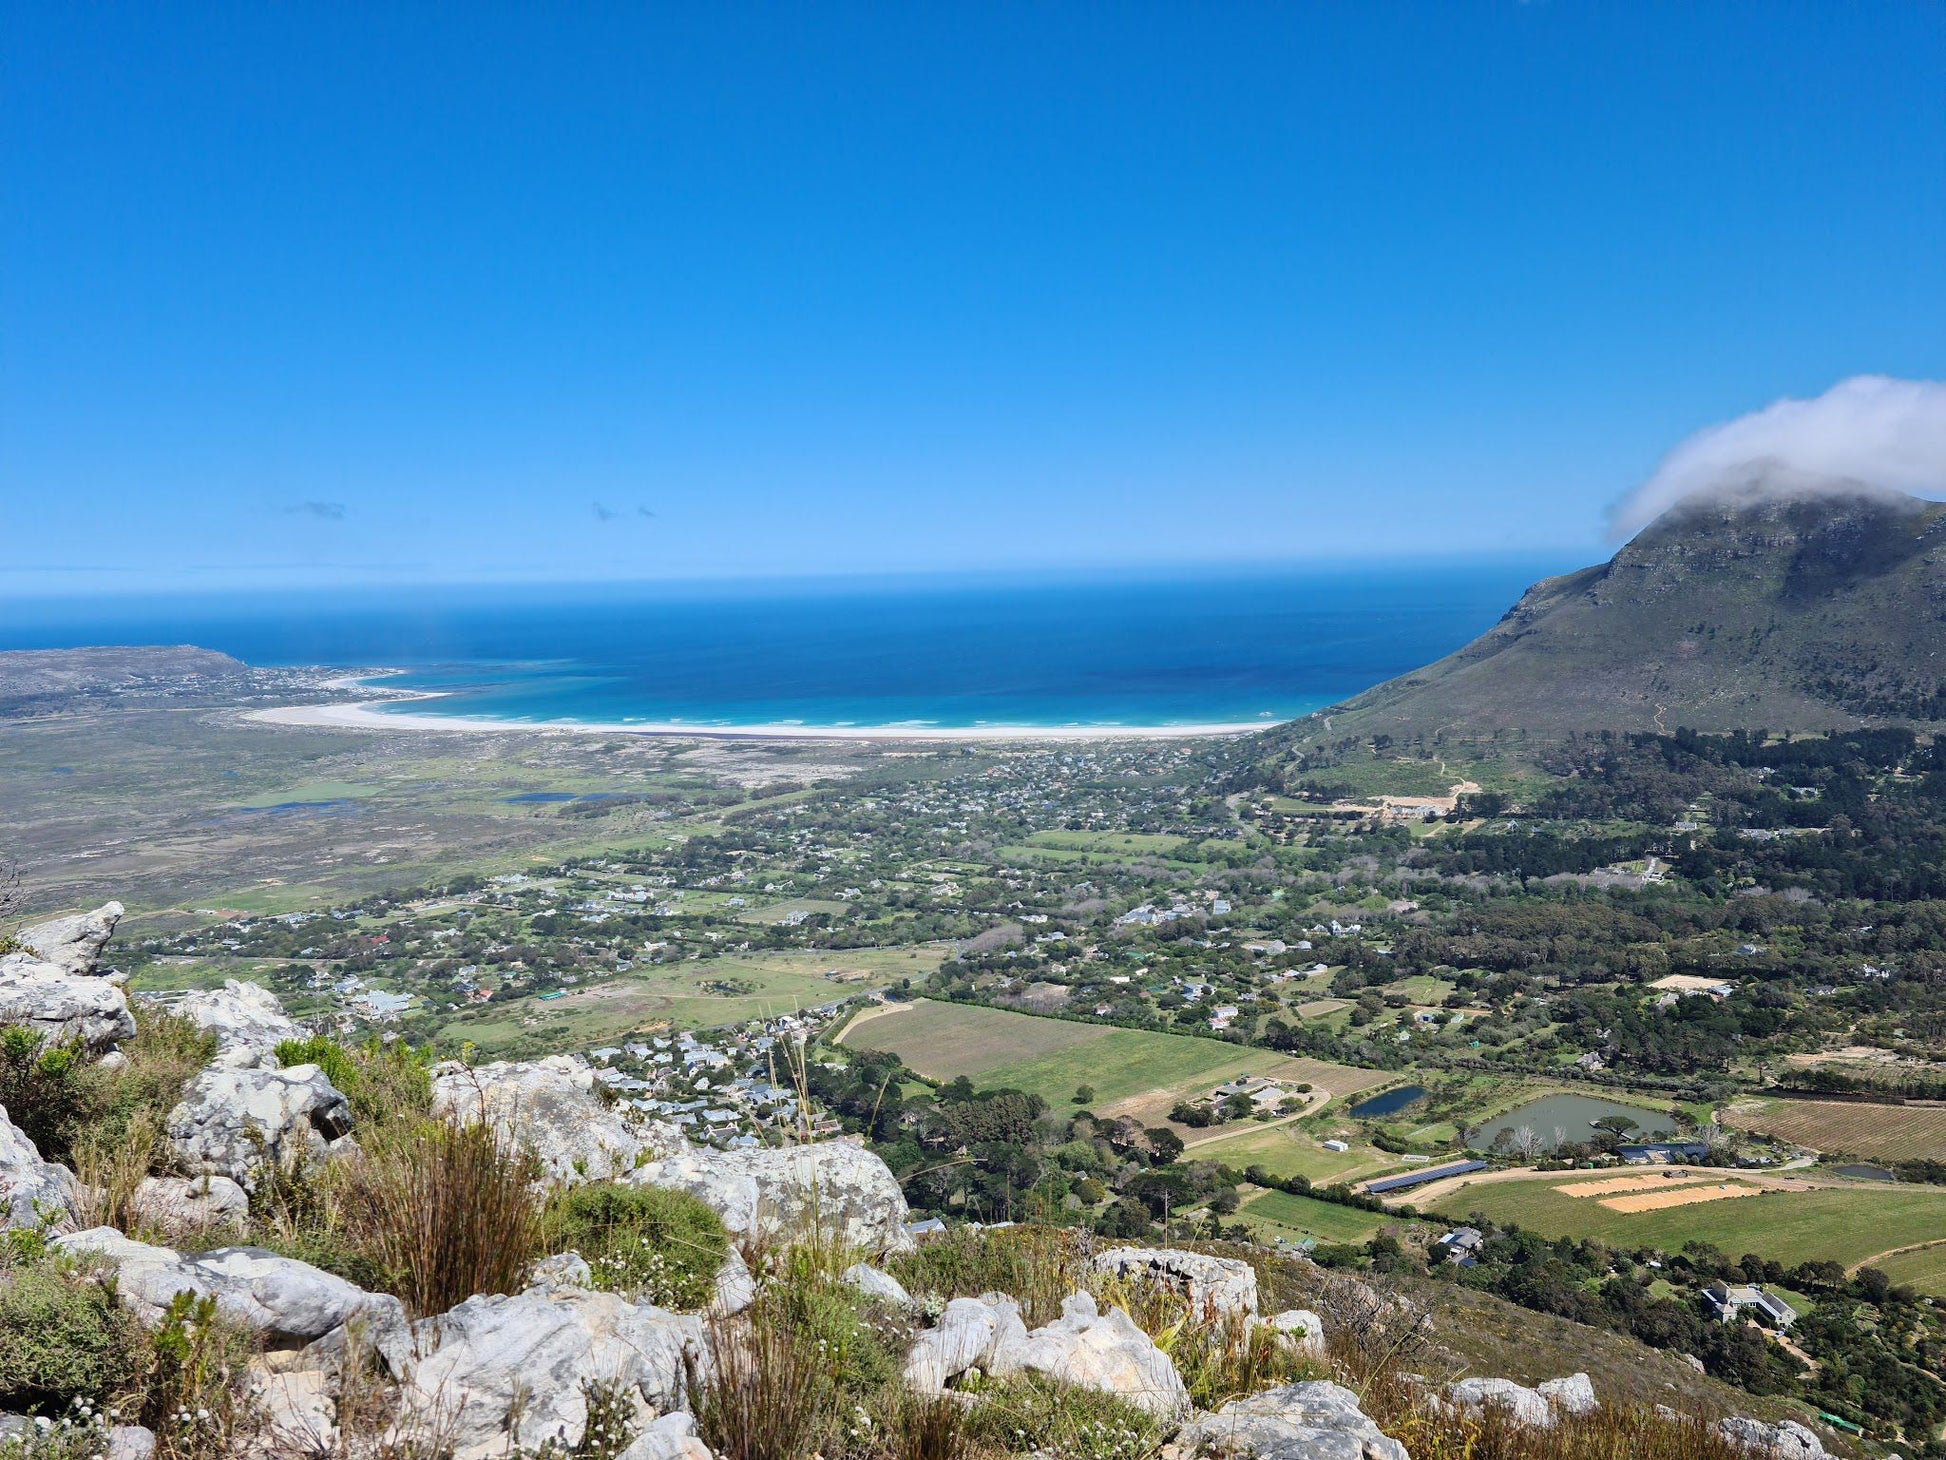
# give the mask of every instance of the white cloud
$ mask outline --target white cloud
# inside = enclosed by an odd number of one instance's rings
[[[1859,376],[1844,380],[1813,400],[1782,399],[1758,411],[1695,433],[1669,452],[1650,478],[1609,511],[1610,528],[1617,538],[1629,538],[1677,503],[1695,497],[1737,497],[1836,489],[1858,484],[1922,495],[1946,495],[1946,382],[1900,380],[1882,376]]]

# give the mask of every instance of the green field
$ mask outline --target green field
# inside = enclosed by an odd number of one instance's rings
[[[941,954],[935,949],[888,949],[742,956],[660,966],[614,977],[545,1002],[530,998],[488,1005],[456,1015],[444,1031],[453,1038],[471,1041],[488,1056],[546,1042],[550,1052],[601,1043],[665,1023],[680,1027],[718,1026],[834,1002],[866,990],[925,975],[937,966]]]
[[[1897,1284],[1908,1285],[1924,1293],[1946,1298],[1946,1241],[1929,1247],[1892,1256],[1873,1263]]]
[[[1238,1212],[1239,1218],[1267,1237],[1281,1235],[1289,1239],[1308,1237],[1326,1244],[1364,1242],[1395,1220],[1378,1214],[1275,1190],[1266,1190],[1247,1199]]]
[[[892,1049],[910,1068],[932,1079],[950,1079],[963,1075],[986,1087],[1008,1086],[1039,1094],[1052,1105],[1066,1105],[1079,1084],[1093,1087],[1091,1107],[1101,1113],[1120,1102],[1139,1102],[1141,1108],[1127,1112],[1154,1124],[1166,1110],[1171,1093],[1213,1085],[1241,1073],[1279,1074],[1336,1090],[1335,1080],[1354,1088],[1385,1077],[1379,1073],[1331,1066],[1213,1040],[1052,1019],[985,1007],[920,1000],[901,1010],[854,1022],[841,1042],[862,1049]]]
[[[1263,1126],[1244,1125],[1234,1133],[1209,1141],[1196,1141],[1188,1151],[1197,1160],[1215,1160],[1239,1170],[1256,1164],[1278,1177],[1301,1175],[1318,1185],[1359,1178],[1398,1163],[1398,1157],[1357,1142],[1345,1154],[1325,1150],[1315,1138],[1294,1124]]]
[[[1441,1213],[1459,1220],[1478,1210],[1497,1222],[1511,1222],[1548,1237],[1591,1237],[1621,1248],[1651,1247],[1674,1252],[1689,1240],[1707,1241],[1734,1257],[1749,1251],[1788,1264],[1809,1260],[1836,1260],[1849,1266],[1886,1249],[1936,1238],[1946,1230],[1946,1189],[1870,1184],[1799,1192],[1769,1191],[1757,1196],[1635,1213],[1616,1212],[1593,1199],[1563,1196],[1552,1188],[1574,1178],[1557,1172],[1544,1179],[1470,1184],[1435,1203]]]

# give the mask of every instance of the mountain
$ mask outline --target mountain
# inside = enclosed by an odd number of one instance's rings
[[[1733,491],[1680,505],[1644,529],[1607,563],[1534,584],[1492,629],[1456,653],[1288,728],[1293,740],[1374,735],[1476,738],[1503,731],[1730,729],[1820,730],[1878,720],[1946,721],[1946,505],[1851,483],[1814,482],[1772,470]]]

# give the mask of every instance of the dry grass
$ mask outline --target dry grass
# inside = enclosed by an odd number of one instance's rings
[[[1757,1110],[1731,1107],[1722,1114],[1723,1123],[1743,1130],[1767,1134],[1822,1152],[1882,1161],[1936,1158],[1946,1147],[1946,1105],[1919,1106],[1840,1101],[1778,1099]]]
[[[1629,1213],[1660,1210],[1714,1201],[1761,1195],[1762,1189],[1751,1186],[1723,1183],[1708,1186],[1691,1184],[1660,1191],[1641,1192],[1601,1199],[1600,1205],[1615,1211]]]

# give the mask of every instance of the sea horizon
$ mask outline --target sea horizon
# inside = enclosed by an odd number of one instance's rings
[[[19,601],[6,604],[0,649],[58,648],[92,644],[196,644],[262,667],[313,666],[378,675],[368,724],[593,728],[688,733],[982,734],[1002,731],[1145,732],[1229,731],[1293,720],[1450,653],[1492,625],[1534,579],[1563,570],[1561,562],[1526,557],[1299,566],[1271,570],[975,575],[866,580],[717,580],[684,584],[478,585],[406,590],[302,590]]]

